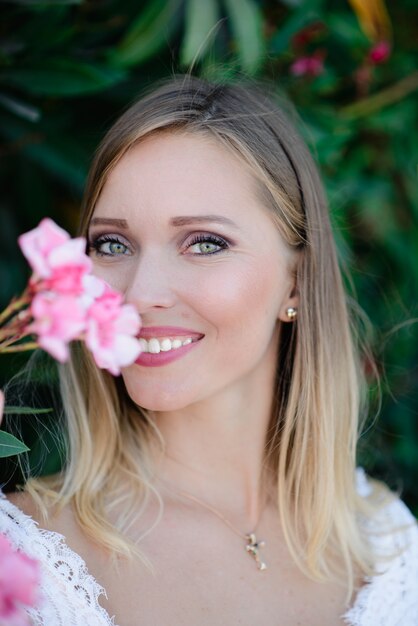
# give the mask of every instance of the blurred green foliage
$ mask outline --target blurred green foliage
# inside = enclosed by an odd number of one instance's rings
[[[383,402],[379,422],[370,426],[362,439],[360,463],[394,487],[401,486],[405,499],[418,515],[418,333],[417,328],[418,262],[418,203],[416,190],[418,157],[417,112],[417,41],[418,7],[415,0],[400,0],[389,7],[391,31],[384,19],[379,2],[364,1],[365,7],[378,12],[371,21],[381,25],[380,41],[370,39],[370,33],[346,0],[149,0],[141,2],[130,0],[52,0],[48,1],[16,0],[3,3],[0,31],[0,134],[1,138],[0,277],[2,306],[23,288],[28,271],[15,242],[18,234],[35,226],[46,214],[70,231],[75,232],[79,204],[88,165],[97,144],[110,124],[147,84],[170,73],[186,71],[221,80],[239,74],[270,78],[295,104],[302,120],[301,128],[319,162],[328,193],[341,258],[353,278],[356,295],[376,328],[375,349],[382,377]],[[1,380],[7,380],[22,364],[23,357],[2,357],[0,361]],[[32,460],[36,465],[39,445],[26,424],[26,442],[35,449]],[[52,438],[47,445],[50,469],[56,465]]]

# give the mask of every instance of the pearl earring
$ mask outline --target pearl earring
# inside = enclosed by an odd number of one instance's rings
[[[289,319],[293,321],[297,316],[297,309],[293,307],[288,307],[286,311],[286,313]]]

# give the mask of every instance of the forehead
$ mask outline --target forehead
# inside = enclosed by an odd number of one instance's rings
[[[179,132],[161,132],[146,137],[129,149],[109,175],[109,182],[115,182],[122,176],[133,174],[146,174],[152,178],[164,175],[173,184],[181,184],[182,180],[188,180],[192,178],[204,178],[209,182],[208,175],[216,174],[219,183],[227,183],[231,174],[240,178],[242,182],[248,181],[249,173],[240,159],[224,146],[216,138],[203,133]],[[183,177],[179,180],[177,176],[178,172],[183,167]],[[224,173],[226,168],[229,174]]]
[[[100,196],[95,213],[105,214],[116,207],[121,211],[128,210],[134,207],[138,210],[145,209],[154,215],[164,212],[173,215],[219,213],[232,213],[242,218],[254,211],[267,212],[257,197],[255,180],[245,163],[217,140],[205,135],[186,133],[164,133],[149,136],[131,148],[120,160],[110,173]]]

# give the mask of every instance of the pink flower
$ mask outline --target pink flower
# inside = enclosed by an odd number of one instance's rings
[[[91,274],[92,262],[85,252],[86,242],[84,238],[73,239],[50,219],[44,218],[38,227],[19,237],[19,243],[33,270],[29,285],[19,301],[13,301],[3,315],[3,319],[7,319],[7,331],[3,333],[3,349],[10,352],[41,347],[59,361],[64,363],[69,357],[68,344],[74,340],[84,340],[92,352],[98,366],[107,369],[116,376],[120,373],[120,368],[131,364],[140,353],[140,345],[137,337],[140,327],[140,318],[134,307],[122,304],[122,295],[112,290],[105,282]],[[35,335],[35,341],[13,345],[30,334]]]
[[[48,277],[50,273],[48,258],[50,252],[70,239],[68,233],[59,227],[50,218],[44,218],[35,229],[23,234],[18,238],[18,242],[24,255],[35,273],[40,277]]]
[[[84,276],[93,269],[91,260],[85,253],[85,238],[74,238],[55,248],[49,253],[47,261],[50,269],[50,275],[40,284],[40,288],[62,293],[69,293],[73,295],[80,295],[84,290]]]
[[[139,356],[141,349],[137,337],[141,325],[140,318],[135,308],[129,304],[122,305],[122,296],[107,285],[102,295],[96,299],[88,310],[87,327],[85,335],[85,341],[87,346],[92,352],[97,365],[108,370],[114,375],[120,375],[120,368],[129,365]]]
[[[34,320],[27,329],[30,332],[36,334],[39,346],[49,353],[60,362],[65,362],[69,356],[68,343],[80,336],[85,327],[86,319],[86,311],[80,299],[72,295],[56,294],[45,292],[40,292],[34,296],[30,308]]]
[[[20,236],[18,240],[23,253],[29,262],[34,272],[34,276],[30,283],[38,290],[47,290],[76,295],[83,292],[83,278],[92,268],[92,262],[85,252],[86,242],[84,238],[71,239],[67,232],[58,227],[50,218],[45,218],[40,223],[38,227]]]
[[[314,40],[316,39],[324,33],[326,29],[325,24],[319,21],[316,21],[306,26],[299,31],[294,34],[291,40],[292,45],[294,49],[302,49]]]
[[[323,72],[324,68],[323,57],[318,55],[307,56],[301,57],[296,60],[290,67],[290,71],[293,75],[298,76],[317,76]]]
[[[0,623],[10,626],[25,626],[30,624],[28,617],[23,610],[23,606],[33,607],[38,599],[38,587],[40,575],[40,571],[39,564],[35,560],[20,552],[14,550],[5,536],[0,535]]]
[[[391,47],[389,41],[381,41],[377,43],[370,49],[368,57],[371,62],[376,65],[386,62],[390,56],[391,52]]]

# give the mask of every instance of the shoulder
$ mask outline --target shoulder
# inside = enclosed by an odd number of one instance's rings
[[[39,510],[28,493],[11,494],[6,497],[0,490],[0,533],[6,536],[15,549],[22,551],[39,562],[41,570],[40,594],[42,601],[40,608],[27,610],[34,623],[41,625],[64,624],[94,624],[98,626],[114,626],[114,622],[100,605],[99,598],[105,592],[89,572],[83,558],[66,543],[67,536],[50,528],[54,526],[63,531],[67,528],[71,531],[73,516],[68,511],[55,522],[44,524],[45,528],[41,528],[38,522],[32,515],[39,517]]]
[[[27,495],[17,493],[5,495],[0,490],[0,532],[5,535],[16,549],[21,549],[31,553],[31,544],[33,539],[37,532],[37,524],[32,517],[35,512],[35,505]]]
[[[40,512],[32,497],[26,492],[14,492],[5,494],[0,491],[0,511],[4,512],[4,509],[13,510],[16,512],[19,511],[24,515],[29,516],[35,520],[39,520],[41,516]]]
[[[394,549],[401,552],[410,548],[414,552],[418,547],[418,528],[417,521],[409,509],[396,493],[391,492],[387,486],[380,482],[368,477],[362,468],[358,468],[356,473],[357,485],[357,490],[360,496],[366,500],[371,498],[374,503],[373,516],[361,518],[360,522],[371,543],[375,546],[378,555],[386,556],[386,552]],[[386,567],[377,565],[378,571],[384,571]]]
[[[88,554],[91,543],[86,537],[77,522],[71,505],[67,505],[57,512],[50,508],[44,508],[40,507],[30,493],[24,491],[12,493],[5,495],[0,491],[0,532],[9,536],[13,544],[19,538],[19,543],[45,540],[58,542],[65,541],[71,549],[80,554]]]
[[[33,522],[26,521],[26,527],[43,531],[51,531],[66,536],[70,543],[77,540],[79,529],[76,523],[72,508],[70,505],[65,506],[57,512],[53,507],[47,506],[40,506],[31,494],[26,491],[22,491],[5,494],[0,490],[0,531],[2,531],[2,521],[5,514],[12,517],[15,522],[29,519]]]
[[[366,579],[365,584],[359,592],[353,607],[344,616],[347,624],[351,626],[401,626],[416,626],[418,622],[418,528],[416,519],[408,508],[397,495],[383,489],[379,489],[379,484],[367,478],[362,469],[357,471],[357,486],[359,494],[366,499],[375,496],[381,500],[381,505],[377,507],[374,516],[361,519],[361,525],[373,548],[376,558],[375,566],[376,574]]]

